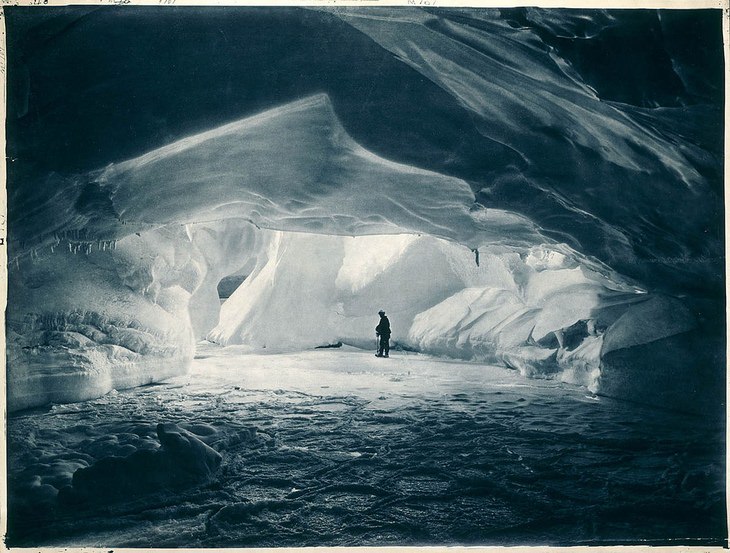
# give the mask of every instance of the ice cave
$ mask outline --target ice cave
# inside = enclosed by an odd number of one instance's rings
[[[722,27],[720,10],[613,10],[350,8],[5,8],[8,61],[7,153],[8,293],[6,328],[10,543],[18,545],[176,546],[461,543],[613,543],[690,538],[713,544],[724,539],[722,434],[725,399],[725,302]],[[318,393],[327,388],[350,407],[400,394],[401,400],[461,381],[460,395],[532,386],[557,409],[545,419],[571,419],[574,409],[630,409],[633,425],[652,436],[706,422],[691,453],[679,436],[657,441],[661,459],[684,459],[657,491],[641,480],[642,456],[627,470],[632,492],[608,486],[590,505],[644,493],[620,504],[651,512],[652,521],[632,526],[618,515],[585,511],[593,523],[573,526],[558,517],[545,527],[518,510],[536,498],[505,498],[514,519],[488,525],[483,513],[470,529],[404,530],[406,506],[392,528],[372,514],[370,533],[298,513],[315,535],[292,531],[290,510],[315,493],[282,472],[288,463],[265,466],[287,482],[287,519],[261,517],[275,499],[265,493],[213,508],[188,490],[234,471],[221,382],[213,379],[214,359],[227,359],[226,388],[246,395],[249,421],[259,394]],[[178,492],[200,511],[177,510],[139,535],[136,516],[124,511],[128,525],[98,530],[88,516],[70,525],[58,509],[82,509],[95,493],[117,501],[152,489]],[[383,307],[393,323],[392,360],[374,360],[376,313]],[[253,422],[235,437],[270,449],[277,440]],[[297,362],[334,367],[309,388]],[[180,381],[198,387],[205,400],[180,404]],[[454,491],[443,518],[471,516]],[[42,532],[28,522],[41,504],[49,524]],[[679,525],[665,506],[678,501],[688,518]],[[381,495],[362,482],[346,499]],[[574,510],[564,490],[544,501]],[[505,487],[530,486],[527,474],[512,474]],[[261,538],[245,541],[236,523]],[[474,428],[458,446],[486,434]],[[574,432],[598,440],[591,425]],[[528,466],[529,453],[521,453],[515,470]],[[376,454],[361,446],[351,459]],[[246,369],[259,363],[267,379]],[[432,419],[426,406],[417,423]],[[571,442],[566,429],[555,444]],[[675,469],[658,463],[656,475]],[[628,451],[642,449],[634,435]],[[443,486],[459,486],[452,473]]]

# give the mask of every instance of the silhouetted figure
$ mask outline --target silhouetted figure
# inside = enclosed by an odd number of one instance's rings
[[[390,323],[384,311],[380,309],[379,313],[380,317],[380,321],[376,328],[376,334],[379,338],[379,343],[377,357],[389,357],[389,341],[391,333]]]

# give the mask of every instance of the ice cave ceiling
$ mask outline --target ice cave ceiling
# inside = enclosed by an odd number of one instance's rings
[[[8,64],[9,388],[17,407],[98,394],[110,388],[160,379],[190,358],[194,341],[218,325],[216,286],[220,279],[246,266],[263,279],[275,277],[269,262],[295,250],[324,251],[320,243],[267,233],[275,230],[346,236],[411,233],[439,239],[482,254],[483,266],[514,275],[509,283],[468,276],[450,252],[430,254],[448,276],[430,304],[408,312],[412,340],[426,350],[453,352],[454,344],[439,345],[426,314],[448,319],[464,301],[484,314],[498,306],[519,305],[520,331],[489,330],[503,361],[515,366],[536,355],[514,352],[583,319],[614,329],[594,345],[593,360],[645,343],[657,357],[665,339],[698,328],[713,328],[720,342],[724,283],[723,184],[723,59],[721,11],[349,8],[335,9],[269,8],[31,8],[6,7]],[[547,297],[547,271],[574,271],[553,278],[567,280],[563,304],[579,290],[593,290],[583,313],[544,315],[561,302]],[[237,313],[276,304],[250,281],[250,297]],[[336,284],[347,262],[347,243],[330,244],[340,265],[327,268]],[[227,314],[233,326],[213,331],[216,336],[247,336],[235,314]],[[356,335],[366,308],[351,306],[349,333]],[[626,330],[649,322],[661,328],[638,340]],[[85,367],[110,365],[113,375],[91,376]],[[640,308],[633,308],[637,291],[652,295]],[[560,263],[529,261],[543,254]],[[61,367],[63,385],[49,365]],[[544,341],[541,352],[558,351]]]

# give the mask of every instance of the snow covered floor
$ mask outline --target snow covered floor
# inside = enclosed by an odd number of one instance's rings
[[[398,351],[389,359],[376,359],[371,352],[347,348],[271,354],[201,344],[190,374],[161,384],[106,395],[100,399],[15,413],[8,420],[9,480],[9,542],[10,546],[197,547],[429,544],[573,544],[699,538],[701,543],[719,543],[724,533],[724,445],[722,415],[715,422],[590,396],[584,389],[549,380],[530,380],[504,368],[444,360]],[[79,476],[72,482],[72,472],[89,466],[85,489]],[[169,423],[160,437],[174,442],[159,446],[157,423]],[[112,462],[99,460],[114,455],[121,458]],[[202,442],[222,455],[221,461]]]

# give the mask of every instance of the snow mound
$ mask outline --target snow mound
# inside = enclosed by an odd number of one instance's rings
[[[193,434],[174,424],[161,424],[157,424],[157,435],[162,447],[156,450],[139,450],[125,457],[112,456],[103,458],[89,466],[80,468],[74,472],[71,486],[63,487],[59,492],[59,500],[65,503],[92,502],[104,502],[116,499],[128,499],[140,494],[156,492],[168,489],[178,489],[206,482],[213,476],[220,466],[222,458],[220,454],[203,442]]]

